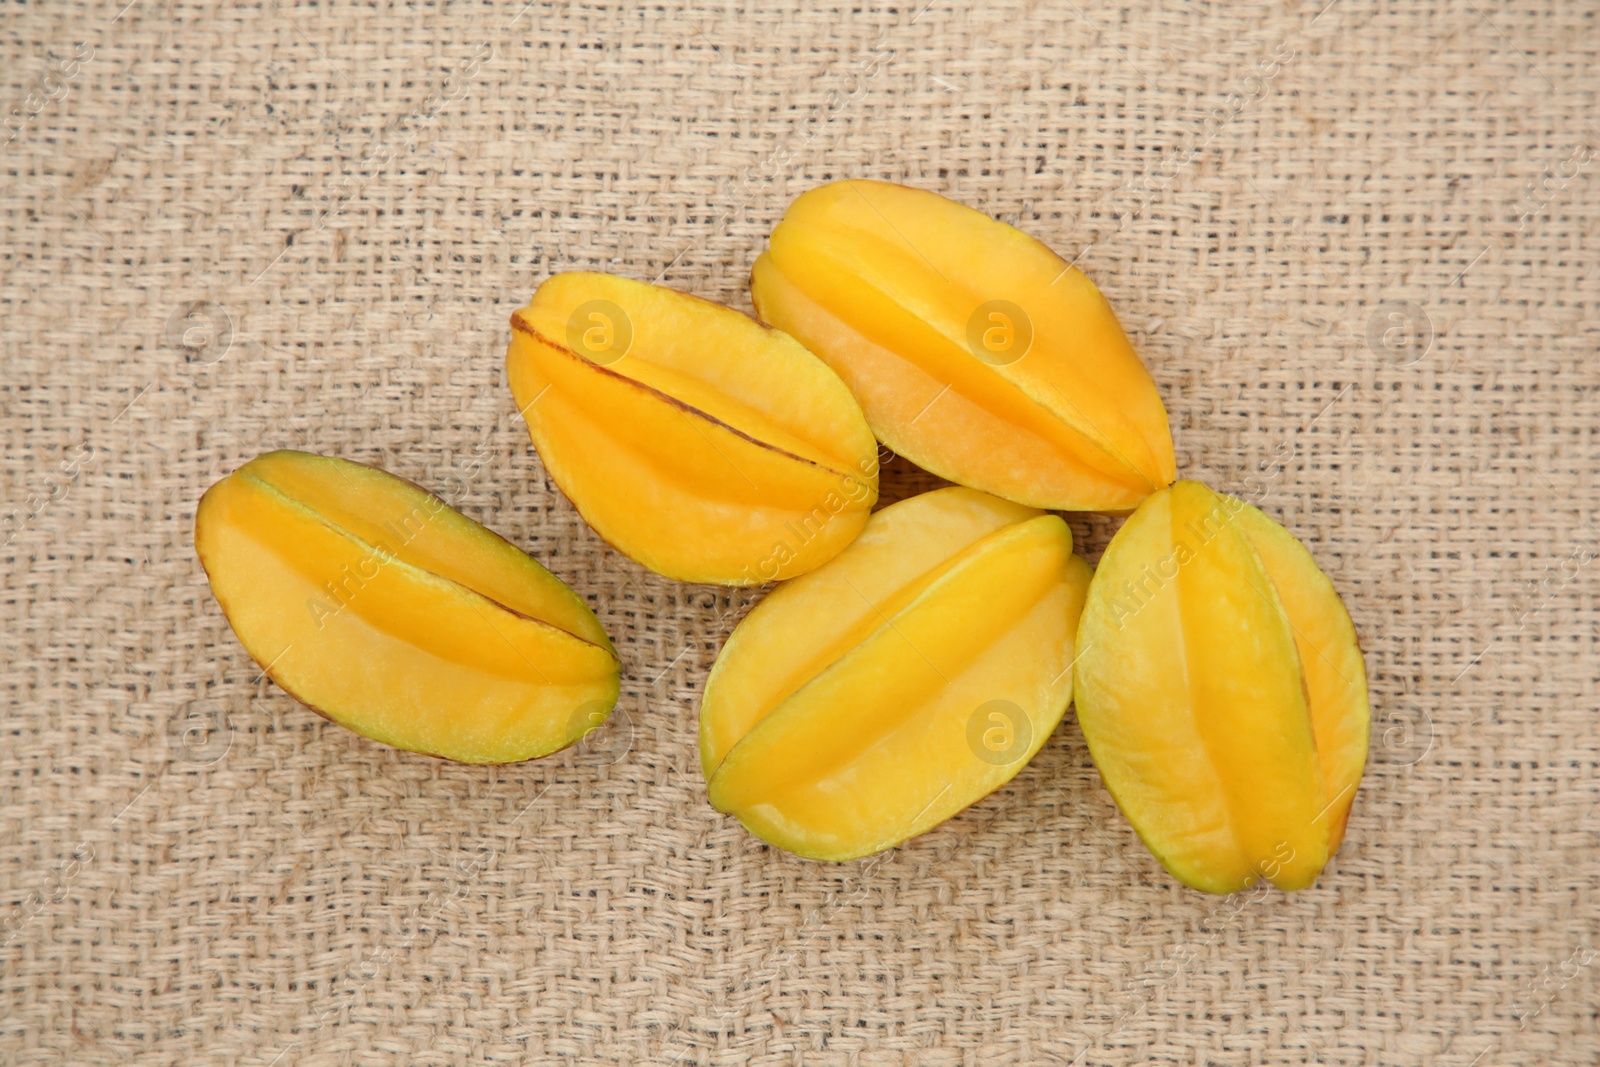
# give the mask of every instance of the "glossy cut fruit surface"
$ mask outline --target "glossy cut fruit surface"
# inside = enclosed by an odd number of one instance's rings
[[[617,701],[619,660],[596,616],[576,593],[522,551],[408,481],[366,465],[301,452],[279,451],[260,455],[208,489],[197,510],[194,542],[214,593],[239,640],[265,673],[297,699],[343,727],[393,746],[468,763],[503,763],[541,756],[571,744],[606,718]]]
[[[700,753],[713,807],[737,816],[757,837],[811,859],[846,860],[885,849],[941,823],[1010,780],[1044,744],[1071,700],[1074,637],[1090,573],[1061,518],[957,486],[906,499],[873,515],[859,538],[820,569],[777,588],[735,628],[711,672],[701,707]]]
[[[507,365],[511,389],[546,469],[592,527],[619,550],[657,573],[685,581],[741,585],[760,584],[805,573],[833,556],[858,534],[877,496],[877,445],[853,397],[838,376],[794,339],[730,308],[654,285],[598,273],[564,273],[542,283],[528,306],[514,313]]]
[[[1312,884],[1341,841],[1366,758],[1370,722],[1365,669],[1353,624],[1332,585],[1294,535],[1253,507],[1192,481],[1182,481],[1150,497],[1115,535],[1098,566],[1083,615],[1075,679],[1078,720],[1106,786],[1149,848],[1174,876],[1191,887],[1218,893],[1234,892],[1263,877],[1289,891]]]
[[[1087,277],[1041,243],[1008,225],[931,192],[880,182],[851,180],[814,188],[794,200],[751,273],[754,303],[762,319],[791,334],[838,371],[860,403],[875,434],[890,448],[942,477],[1042,509],[1126,511],[1176,477],[1167,415],[1157,390],[1106,300]]]

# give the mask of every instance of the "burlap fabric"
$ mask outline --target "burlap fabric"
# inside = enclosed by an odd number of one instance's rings
[[[0,1050],[15,1064],[1092,1064],[1175,1063],[1592,1064],[1600,1060],[1595,578],[1600,102],[1595,8],[1558,0],[1176,4],[653,5],[533,3],[223,5],[114,0],[10,8],[2,32],[3,405],[5,743],[0,753]],[[1115,305],[1162,388],[1184,471],[1258,502],[1306,540],[1345,597],[1365,642],[1374,706],[1373,755],[1342,850],[1314,890],[1212,898],[1178,887],[1150,857],[1108,799],[1071,717],[1014,783],[936,831],[876,859],[831,867],[773,852],[705,804],[695,748],[696,697],[723,638],[759,594],[677,584],[643,571],[600,542],[543,474],[503,381],[508,315],[550,271],[590,267],[663,282],[748,309],[747,270],[791,197],[838,176],[873,176],[930,187],[1025,227],[1088,269]],[[624,657],[624,697],[612,724],[580,749],[527,765],[475,769],[396,752],[328,724],[262,681],[215,606],[192,550],[193,508],[206,485],[267,447],[299,447],[375,463],[430,487],[537,555],[593,604]],[[935,484],[899,460],[884,475],[888,499]],[[1116,523],[1072,520],[1092,559]]]

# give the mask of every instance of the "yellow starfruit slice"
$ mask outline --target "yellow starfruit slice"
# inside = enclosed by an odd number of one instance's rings
[[[1074,638],[1089,576],[1088,564],[1073,553],[1070,530],[1059,517],[957,486],[906,499],[873,515],[858,539],[818,570],[777,587],[734,631],[710,673],[701,708],[700,753],[713,807],[735,815],[761,839],[805,857],[839,861],[881,851],[935,826],[1005,784],[1032,758],[1058,724],[1071,698]]]
[[[1107,788],[1154,855],[1186,886],[1217,893],[1235,892],[1264,877],[1286,891],[1311,886],[1339,845],[1364,766],[1370,721],[1365,669],[1354,627],[1336,591],[1298,539],[1254,507],[1187,479],[1150,496],[1115,535],[1096,570],[1083,616],[1076,673],[1076,715]]]
[[[1023,232],[931,192],[881,182],[849,180],[813,188],[793,202],[752,271],[752,297],[761,318],[792,335],[839,372],[860,403],[872,430],[888,447],[944,478],[1033,506],[1060,510],[1127,511],[1176,477],[1167,415],[1158,391],[1104,297],[1084,273]]]
[[[514,313],[507,366],[511,389],[547,471],[591,526],[618,550],[656,572],[685,581],[741,585],[761,584],[807,572],[833,556],[858,534],[877,497],[877,446],[858,406],[838,376],[797,341],[735,310],[662,287],[596,272],[556,274],[541,285],[528,306]]]
[[[300,702],[354,732],[396,747],[468,763],[504,763],[542,756],[571,744],[610,715],[619,691],[619,658],[595,615],[577,594],[528,555],[417,486],[371,466],[297,451],[275,451],[254,459],[208,489],[196,510],[195,545],[216,597],[237,637],[265,673]]]

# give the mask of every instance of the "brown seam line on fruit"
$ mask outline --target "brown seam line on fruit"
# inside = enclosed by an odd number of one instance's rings
[[[679,405],[679,413],[703,441],[710,447],[737,473],[755,490],[760,488],[754,480],[728,456],[704,430],[689,412],[695,410],[685,405]]]
[[[600,645],[552,623],[521,612],[486,594],[403,559],[399,554],[376,546],[306,505],[278,487],[253,474],[242,472],[241,477],[280,498],[332,531],[347,538],[377,558],[388,557],[395,563],[454,587],[466,594],[474,609],[523,661],[548,683],[543,671],[526,657],[482,611],[477,601],[486,602],[514,617],[566,636],[580,643],[603,652],[614,661],[617,656]]]
[[[697,417],[723,429],[759,447],[793,460],[842,477],[850,477],[848,473],[793,453],[785,449],[759,439],[699,409],[653,387],[589,360],[548,338],[520,317],[520,312],[513,312],[511,319],[512,328],[522,331],[541,343],[603,374],[608,375],[654,396],[690,417]]]

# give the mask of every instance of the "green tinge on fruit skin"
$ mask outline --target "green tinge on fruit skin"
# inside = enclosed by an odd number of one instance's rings
[[[1293,536],[1250,505],[1182,480],[1148,499],[1113,538],[1091,584],[1082,622],[1075,688],[1080,725],[1109,791],[1153,854],[1184,884],[1209,892],[1232,893],[1264,878],[1287,891],[1310,886],[1338,845],[1365,758],[1368,717],[1364,669],[1352,626],[1332,586]]]

